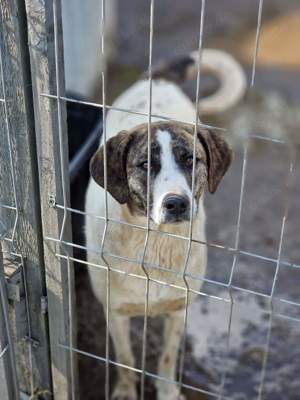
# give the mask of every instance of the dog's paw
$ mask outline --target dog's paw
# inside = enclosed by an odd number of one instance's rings
[[[112,399],[113,400],[137,400],[137,395],[135,385],[133,384],[125,383],[122,382],[118,383],[113,392]]]

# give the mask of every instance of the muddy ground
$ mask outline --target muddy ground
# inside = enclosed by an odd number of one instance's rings
[[[208,121],[228,128],[228,134],[235,150],[235,157],[232,167],[215,195],[206,195],[208,242],[222,245],[225,249],[209,248],[207,278],[227,284],[235,255],[227,249],[235,246],[243,161],[244,144],[249,139],[248,160],[246,168],[244,198],[242,206],[239,248],[244,252],[254,253],[269,259],[255,258],[246,254],[239,254],[236,261],[232,284],[237,288],[232,291],[233,300],[231,334],[228,346],[227,334],[231,303],[201,295],[190,309],[188,317],[188,340],[184,372],[184,383],[218,393],[224,370],[227,371],[224,393],[228,398],[236,400],[256,399],[262,376],[262,367],[267,339],[270,314],[269,297],[277,266],[278,274],[274,294],[272,327],[269,354],[266,371],[263,398],[271,400],[296,400],[300,398],[299,372],[300,368],[300,323],[285,317],[300,318],[299,306],[290,305],[286,301],[300,303],[300,262],[299,239],[300,213],[300,189],[298,184],[300,176],[299,140],[300,71],[261,66],[257,72],[255,88],[247,93],[245,100],[231,112]],[[111,84],[111,97],[130,82],[147,64],[147,49],[148,39],[146,6],[150,1],[132,0],[128,8],[125,2],[120,2],[119,55],[108,85],[108,92]],[[189,0],[184,2],[174,1],[157,2],[154,53],[154,60],[172,55],[177,55],[196,46],[200,12],[199,1]],[[242,33],[253,29],[257,13],[256,4],[249,0],[241,2],[237,0],[223,2],[215,0],[207,3],[206,42],[210,45],[221,42],[221,38],[228,34],[228,43],[222,39],[223,48],[232,48]],[[76,265],[79,336],[78,347],[82,350],[101,356],[105,355],[105,327],[101,307],[93,297],[84,267]],[[79,356],[80,391],[82,400],[104,400],[104,364],[87,356]],[[157,355],[161,347],[161,320],[151,320],[148,338],[147,369],[151,372],[155,371]],[[265,1],[265,19],[294,7],[298,2]],[[135,319],[132,328],[132,339],[139,367],[143,320]],[[202,289],[204,293],[229,300],[229,291],[225,286],[205,283]],[[189,390],[185,390],[188,399],[212,399],[213,397]],[[287,215],[284,232],[280,262],[277,264],[283,216]],[[290,168],[291,149],[296,158],[290,186],[286,186]],[[147,380],[146,399],[155,399],[152,380]],[[293,145],[250,138],[254,135],[280,139]],[[82,240],[82,221],[78,219],[75,228],[80,234],[78,240]],[[73,199],[79,209],[83,207],[82,196]],[[212,82],[204,80],[203,91],[208,90]],[[240,289],[258,292],[261,296],[248,293]],[[246,72],[250,75],[250,65],[245,65]],[[111,367],[113,384],[115,368]]]

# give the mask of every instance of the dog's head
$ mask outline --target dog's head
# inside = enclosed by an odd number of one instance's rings
[[[192,195],[193,150],[195,129],[193,125],[174,123],[157,122],[151,124],[151,147],[150,212],[151,219],[158,225],[165,224],[178,223],[189,220],[193,201],[193,218],[197,213],[199,200],[207,182],[210,193],[214,193],[220,181],[230,165],[232,157],[232,151],[222,135],[218,131],[199,128],[197,132],[195,159],[194,190]],[[143,124],[130,131],[123,131],[110,139],[106,142],[107,166],[107,191],[121,204],[127,204],[129,210],[132,215],[147,216],[147,182],[148,160],[148,124]],[[91,175],[100,186],[104,187],[104,150],[102,145],[92,158],[90,165]]]

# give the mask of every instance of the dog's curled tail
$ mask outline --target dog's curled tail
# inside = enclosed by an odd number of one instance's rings
[[[223,112],[233,106],[244,96],[246,88],[246,79],[245,74],[240,64],[229,54],[223,51],[212,49],[203,49],[201,57],[201,65],[200,72],[204,72],[212,74],[218,78],[220,85],[216,92],[206,97],[199,99],[199,111],[200,115],[215,114]],[[177,83],[181,83],[186,80],[196,78],[198,70],[199,53],[196,50],[189,55],[181,57],[168,63],[164,62],[152,68],[152,79],[166,79]]]

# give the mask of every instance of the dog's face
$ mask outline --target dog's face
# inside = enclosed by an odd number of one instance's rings
[[[150,217],[158,225],[179,223],[190,220],[192,210],[193,212],[192,218],[196,216],[200,197],[207,183],[210,192],[213,193],[231,163],[232,153],[228,145],[220,133],[200,128],[197,132],[195,158],[194,180],[193,170],[194,126],[186,124],[158,122],[151,124],[151,143],[150,184],[149,188],[150,200]],[[128,208],[132,215],[147,216],[147,208],[148,142],[148,124],[143,124],[128,132],[124,131],[108,140],[106,145],[107,155],[107,188],[111,195],[121,204],[127,204]],[[103,146],[94,155],[90,163],[91,175],[100,186],[104,187],[104,151]]]

